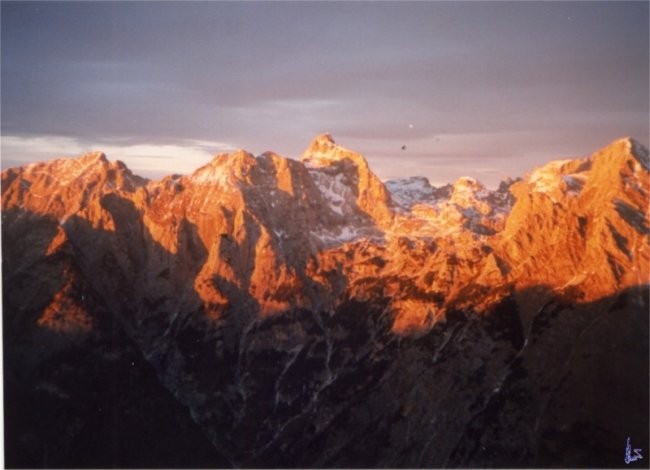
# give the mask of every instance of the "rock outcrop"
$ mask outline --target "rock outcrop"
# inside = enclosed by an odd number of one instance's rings
[[[438,189],[420,177],[383,184],[360,154],[343,148],[327,134],[315,138],[298,162],[269,152],[256,157],[243,150],[220,155],[190,175],[151,181],[135,176],[120,162],[111,163],[101,153],[14,168],[2,172],[3,311],[6,403],[7,465],[12,466],[281,466],[285,467],[600,466],[622,466],[626,437],[648,450],[648,283],[650,279],[649,152],[633,139],[620,139],[590,157],[550,163],[519,180],[508,180],[493,192],[469,177]],[[141,445],[112,436],[127,425],[147,439]],[[87,442],[93,432],[108,443],[103,452]],[[186,460],[171,458],[170,445],[190,455]]]

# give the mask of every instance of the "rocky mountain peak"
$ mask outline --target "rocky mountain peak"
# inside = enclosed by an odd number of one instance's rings
[[[452,195],[459,195],[469,193],[475,193],[486,190],[485,186],[481,183],[475,179],[471,177],[460,177],[452,186]]]
[[[360,154],[336,144],[334,140],[330,134],[323,134],[316,137],[304,152],[300,160],[309,171],[312,177],[327,199],[338,199],[342,193],[353,195],[356,199],[356,206],[364,213],[371,217],[374,223],[382,225],[387,223],[391,218],[391,211],[388,207],[391,203],[390,195],[379,178],[371,171],[365,158]]]
[[[337,145],[334,139],[330,133],[323,133],[314,137],[305,152],[314,153],[326,153],[334,149]]]
[[[364,157],[360,154],[336,144],[333,138],[328,132],[315,137],[301,156],[300,161],[307,166],[312,168],[329,167],[334,167],[338,168],[342,166],[349,165],[355,166],[365,171],[368,169],[368,164]]]
[[[647,149],[632,138],[623,138],[615,141],[597,152],[591,157],[592,165],[592,172],[596,178],[601,178],[606,179],[608,174],[617,173],[620,171],[630,171],[634,172],[645,171],[650,171],[650,161]]]
[[[69,215],[74,214],[86,207],[90,202],[98,199],[101,194],[112,191],[122,191],[131,193],[146,185],[148,180],[135,175],[120,161],[110,162],[103,152],[91,152],[76,158],[61,158],[47,162],[31,164],[3,171],[2,178],[3,206],[16,204],[25,206],[38,213],[49,213],[64,221]]]
[[[484,188],[482,184],[473,177],[464,176],[466,177],[461,177],[453,184],[454,188],[468,188],[477,189]]]
[[[450,201],[459,207],[466,208],[472,208],[482,213],[486,214],[490,212],[492,208],[486,201],[487,197],[493,193],[487,190],[484,185],[475,179],[470,177],[461,177],[452,185]]]
[[[109,163],[105,153],[102,151],[94,151],[86,154],[78,158],[80,161],[89,163],[94,162]]]
[[[229,153],[222,153],[215,156],[210,162],[196,170],[190,177],[191,181],[196,184],[207,184],[222,185],[226,184],[233,178],[236,180],[245,180],[249,175],[251,170],[256,164],[256,159],[252,154],[242,149]]]

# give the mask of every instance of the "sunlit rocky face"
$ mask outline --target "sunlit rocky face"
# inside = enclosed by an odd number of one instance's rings
[[[648,183],[645,150],[629,139],[617,141],[588,159],[550,162],[519,181],[509,181],[493,192],[471,178],[462,178],[447,188],[432,188],[425,179],[380,182],[361,155],[338,146],[329,134],[316,137],[299,162],[270,153],[256,157],[244,151],[220,155],[191,175],[148,182],[134,175],[120,163],[109,163],[102,153],[7,171],[4,204],[58,219],[56,248],[61,250],[72,233],[65,227],[79,222],[106,232],[119,232],[119,217],[111,216],[111,205],[128,207],[142,226],[140,230],[162,251],[181,258],[179,263],[168,267],[169,257],[144,259],[148,272],[169,271],[164,278],[147,282],[176,283],[175,275],[187,276],[186,256],[194,256],[197,270],[193,285],[206,310],[218,318],[220,311],[238,307],[228,300],[232,295],[249,297],[254,304],[252,312],[264,316],[297,307],[334,306],[344,298],[368,298],[379,294],[391,299],[395,331],[428,329],[454,305],[470,305],[475,310],[486,310],[510,291],[502,286],[519,289],[535,285],[561,290],[570,288],[577,299],[589,301],[643,281],[640,273],[648,266],[647,227],[643,210]]]
[[[647,440],[647,427],[632,409],[647,406],[647,383],[636,383],[632,375],[647,373],[647,329],[631,326],[647,324],[649,159],[647,150],[632,139],[619,139],[587,159],[551,162],[492,191],[470,177],[439,188],[420,177],[381,183],[361,154],[339,146],[329,134],[316,137],[298,162],[270,152],[256,157],[244,150],[219,155],[192,174],[147,181],[100,153],[11,169],[2,173],[3,288],[9,399],[21,413],[33,413],[35,402],[54,400],[51,424],[61,430],[53,437],[10,419],[8,431],[22,437],[10,447],[10,462],[32,463],[25,442],[58,444],[50,465],[108,465],[83,452],[72,456],[82,432],[56,413],[72,413],[90,428],[102,422],[94,406],[137,414],[142,396],[128,394],[119,405],[72,383],[116,385],[106,370],[151,369],[146,387],[157,401],[167,392],[183,407],[183,426],[194,426],[206,439],[206,461],[238,466],[330,466],[555,465],[590,464],[592,454],[607,460],[626,431]],[[594,453],[579,443],[565,444],[571,432],[596,441],[603,450]],[[149,416],[137,429],[146,434],[159,422]],[[614,372],[620,359],[629,366],[632,376]],[[79,355],[93,357],[97,367],[79,364]],[[72,397],[91,408],[70,409]],[[147,466],[166,465],[153,455]],[[585,392],[595,395],[586,405],[580,401]],[[612,390],[630,390],[612,397]]]

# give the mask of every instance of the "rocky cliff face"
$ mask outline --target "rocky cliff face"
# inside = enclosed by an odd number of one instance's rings
[[[421,178],[381,183],[361,155],[337,145],[329,134],[317,137],[297,162],[269,152],[256,157],[244,151],[219,156],[190,175],[146,181],[100,153],[6,170],[2,175],[3,303],[7,455],[8,466],[348,466],[436,467],[449,466],[623,466],[628,435],[636,448],[648,449],[648,402],[649,152],[632,139],[621,139],[586,159],[553,162],[492,192],[470,177],[437,189]]]

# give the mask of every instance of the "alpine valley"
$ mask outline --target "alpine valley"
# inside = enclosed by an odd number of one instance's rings
[[[632,138],[619,139],[587,158],[551,162],[521,179],[504,181],[495,191],[468,177],[443,187],[432,187],[424,177],[382,183],[361,155],[340,146],[327,134],[316,137],[298,161],[269,152],[256,157],[245,151],[219,155],[192,174],[148,181],[99,152],[2,171],[2,256],[5,447],[7,467],[597,467],[648,466],[648,335],[650,263],[650,160],[648,151]],[[644,458],[626,465],[626,439]]]

